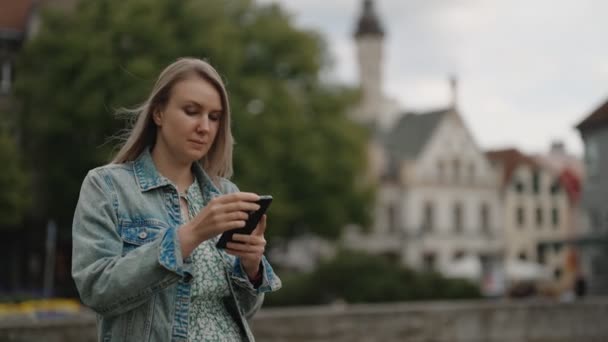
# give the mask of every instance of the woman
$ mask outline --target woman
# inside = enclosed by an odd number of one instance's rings
[[[185,57],[168,66],[160,75],[147,101],[134,111],[138,118],[125,143],[110,164],[91,170],[84,179],[73,221],[73,258],[72,273],[83,303],[99,313],[98,334],[100,341],[226,341],[253,340],[247,321],[261,306],[265,292],[277,290],[282,284],[264,257],[266,220],[265,216],[251,235],[236,235],[223,251],[214,246],[220,234],[228,230],[244,226],[248,212],[258,208],[258,194],[241,192],[227,179],[232,173],[232,137],[230,127],[230,112],[227,93],[218,73],[207,62]]]

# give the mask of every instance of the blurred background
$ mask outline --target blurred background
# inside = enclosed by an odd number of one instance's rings
[[[0,0],[0,219],[0,323],[0,331],[22,323],[84,316],[71,276],[71,220],[83,178],[88,170],[108,162],[120,143],[116,138],[129,122],[115,114],[117,109],[136,106],[145,99],[161,69],[181,56],[203,57],[218,69],[226,83],[232,107],[235,144],[235,182],[243,190],[273,195],[275,200],[269,213],[268,256],[285,284],[282,290],[268,296],[257,329],[261,340],[323,340],[323,336],[341,336],[346,340],[415,340],[403,330],[370,329],[357,334],[357,311],[411,323],[411,314],[424,312],[432,323],[439,302],[457,317],[477,317],[519,311],[508,327],[497,323],[493,329],[513,334],[501,340],[521,341],[530,331],[526,324],[540,304],[549,323],[533,329],[547,341],[608,339],[608,331],[594,324],[608,312],[608,247],[608,182],[600,176],[608,173],[608,48],[601,42],[608,27],[600,14],[608,11],[608,4],[594,0],[524,1],[339,0],[335,1],[255,0]],[[343,327],[310,328],[299,337],[276,328],[279,315],[323,317],[328,308],[342,312]],[[469,322],[444,332],[447,340],[490,341],[493,334]],[[591,324],[592,330],[556,330],[559,321]],[[431,323],[419,339],[442,341]],[[92,319],[83,328],[94,332]]]

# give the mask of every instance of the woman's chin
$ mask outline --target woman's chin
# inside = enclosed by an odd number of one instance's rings
[[[207,154],[207,150],[202,151],[202,150],[193,149],[193,150],[188,151],[188,158],[193,162],[199,161],[200,160]]]

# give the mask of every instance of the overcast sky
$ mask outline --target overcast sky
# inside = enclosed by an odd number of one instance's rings
[[[554,139],[563,139],[569,152],[580,155],[584,147],[574,126],[608,98],[608,21],[604,18],[608,10],[608,0],[374,0],[375,6],[385,30],[384,92],[399,102],[405,110],[430,109],[447,106],[450,98],[448,76],[455,73],[459,81],[458,107],[482,149],[493,149],[513,146],[530,153],[544,153]],[[358,79],[352,34],[362,6],[362,0],[260,0],[265,3],[278,2],[292,14],[298,26],[319,31],[325,36],[335,63],[332,69],[332,77],[341,82],[355,85]]]

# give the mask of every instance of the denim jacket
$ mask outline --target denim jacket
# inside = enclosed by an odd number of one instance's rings
[[[111,164],[90,170],[83,182],[73,221],[73,245],[72,274],[83,303],[98,313],[98,341],[187,341],[191,284],[193,278],[191,258],[182,258],[176,230],[183,224],[177,188],[166,178],[159,174],[153,162],[149,151],[145,150],[136,161],[119,164]],[[263,276],[262,284],[256,289],[251,284],[238,259],[218,250],[226,261],[225,274],[230,285],[231,296],[223,301],[250,342],[254,340],[247,322],[261,306],[265,292],[275,291],[281,287],[281,282],[264,257],[262,262]],[[218,189],[196,162],[192,168],[201,188],[205,204],[214,197],[224,193],[238,191],[235,185],[223,178]]]

